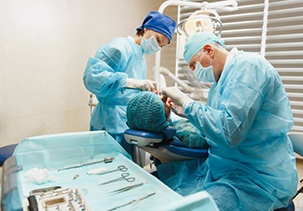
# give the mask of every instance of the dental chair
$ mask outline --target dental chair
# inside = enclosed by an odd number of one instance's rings
[[[157,133],[131,129],[127,129],[124,133],[125,140],[130,144],[136,145],[138,147],[147,152],[156,158],[162,163],[165,163],[178,160],[184,160],[200,158],[201,159],[205,159],[208,157],[208,153],[207,149],[189,148],[182,143],[175,135],[177,129],[171,127],[167,127],[163,132]]]

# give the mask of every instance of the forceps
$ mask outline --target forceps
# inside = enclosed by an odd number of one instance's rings
[[[103,185],[118,181],[122,180],[126,180],[127,182],[131,182],[135,181],[135,178],[133,177],[128,177],[129,175],[129,173],[123,173],[122,172],[121,177],[105,182],[97,184],[99,185]]]
[[[112,195],[125,192],[131,190],[135,188],[143,185],[145,183],[141,183],[133,185],[132,185],[122,188],[109,192],[108,194],[112,194]]]
[[[128,168],[126,166],[122,165],[118,166],[117,168],[118,169],[106,171],[97,173],[92,173],[94,174],[101,175],[114,172],[119,171],[120,171],[124,172],[128,170]]]

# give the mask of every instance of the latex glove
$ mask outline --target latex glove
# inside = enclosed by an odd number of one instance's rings
[[[173,112],[177,115],[181,117],[187,118],[187,117],[184,112],[184,108],[182,106],[176,105],[173,103],[171,103],[171,108]]]
[[[162,89],[162,94],[165,95],[171,99],[171,100],[175,105],[176,106],[180,106],[184,108],[188,103],[193,102],[193,99],[192,99],[186,95],[186,94],[181,91],[176,87],[167,87]]]
[[[134,88],[138,88],[142,90],[143,91],[157,91],[156,84],[156,82],[155,81],[147,80],[143,80],[131,78],[128,78],[126,82],[126,83],[125,87]]]

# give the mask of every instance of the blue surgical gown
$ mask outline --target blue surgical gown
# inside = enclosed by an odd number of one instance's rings
[[[127,129],[126,108],[129,101],[139,91],[128,89],[123,89],[126,83],[127,78],[146,79],[146,62],[144,56],[142,47],[136,44],[133,38],[129,36],[128,38],[120,37],[116,38],[109,43],[100,47],[93,58],[89,58],[86,67],[83,79],[86,88],[98,98],[98,104],[94,110],[90,122],[91,130],[105,130],[115,137],[118,136],[121,140],[123,137],[123,132]]]
[[[210,145],[208,159],[204,162],[198,160],[184,161],[159,165],[157,169],[160,179],[170,187],[181,194],[186,195],[203,190],[208,191],[216,202],[220,210],[271,210],[287,206],[291,198],[296,192],[298,180],[292,144],[286,133],[293,127],[293,119],[289,100],[277,71],[262,57],[256,54],[237,51],[226,63],[218,83],[213,84],[210,90],[207,105],[199,102],[193,102],[186,106],[184,111],[191,123],[206,135],[208,144]]]

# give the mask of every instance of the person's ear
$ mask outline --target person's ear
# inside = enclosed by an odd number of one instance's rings
[[[209,44],[206,44],[203,48],[204,52],[206,52],[211,58],[213,55],[214,51],[213,47]]]

